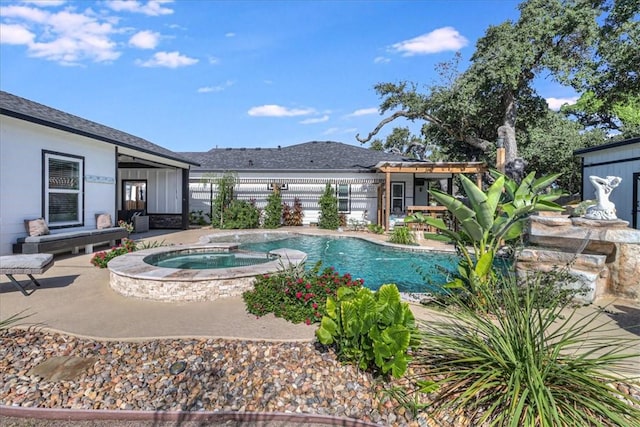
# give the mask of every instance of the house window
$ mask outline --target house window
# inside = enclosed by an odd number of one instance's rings
[[[404,212],[405,186],[405,182],[391,182],[391,213],[399,213]]]
[[[48,152],[43,152],[44,158],[44,215],[47,222],[50,226],[62,226],[81,225],[83,221],[83,192],[84,158],[56,153]]]
[[[340,213],[350,213],[350,184],[337,184],[336,194],[338,201],[338,209]]]

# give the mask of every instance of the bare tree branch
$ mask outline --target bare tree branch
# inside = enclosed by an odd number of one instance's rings
[[[483,151],[483,152],[487,152],[491,147],[492,143],[491,142],[484,139],[473,136],[465,136],[464,138],[464,142],[470,145]]]
[[[360,138],[359,134],[356,134],[356,138],[360,143],[364,143],[368,142],[387,124],[393,121],[397,118],[402,117],[410,117],[409,112],[405,110],[401,110],[382,120],[376,127],[372,132],[370,132],[366,138]]]

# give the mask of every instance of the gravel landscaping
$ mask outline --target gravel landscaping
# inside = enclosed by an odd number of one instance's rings
[[[323,416],[340,417],[383,425],[436,425],[424,418],[414,419],[404,409],[382,392],[386,385],[380,380],[349,365],[341,365],[331,351],[309,342],[277,342],[210,339],[176,340],[159,340],[140,342],[108,341],[102,342],[47,332],[15,329],[0,333],[0,403],[9,407],[69,409],[165,411],[215,411],[228,412],[314,414]],[[31,370],[50,358],[69,356],[86,363],[75,378],[64,378],[64,373],[58,373],[58,378],[45,379]],[[174,362],[184,362],[183,366]]]

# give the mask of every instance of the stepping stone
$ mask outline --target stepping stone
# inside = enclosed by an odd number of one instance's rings
[[[93,357],[86,357],[86,358],[70,356],[56,356],[48,359],[30,370],[26,375],[31,375],[38,376],[50,381],[72,380],[79,377],[95,364],[98,359]]]

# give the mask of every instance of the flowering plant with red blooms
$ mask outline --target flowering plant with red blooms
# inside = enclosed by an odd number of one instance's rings
[[[254,289],[244,293],[243,297],[247,306],[247,311],[259,317],[272,312],[276,317],[280,317],[295,323],[303,322],[309,325],[320,321],[325,313],[326,299],[330,296],[334,296],[338,288],[342,286],[359,288],[363,286],[363,279],[353,279],[350,274],[339,275],[332,266],[321,271],[321,262],[318,262],[310,271],[302,272],[293,269],[285,270],[275,274],[259,276],[254,284]]]
[[[130,239],[124,238],[119,246],[111,248],[111,250],[98,252],[94,254],[91,260],[91,264],[100,268],[106,268],[109,261],[117,256],[136,251],[137,247],[135,242]]]

